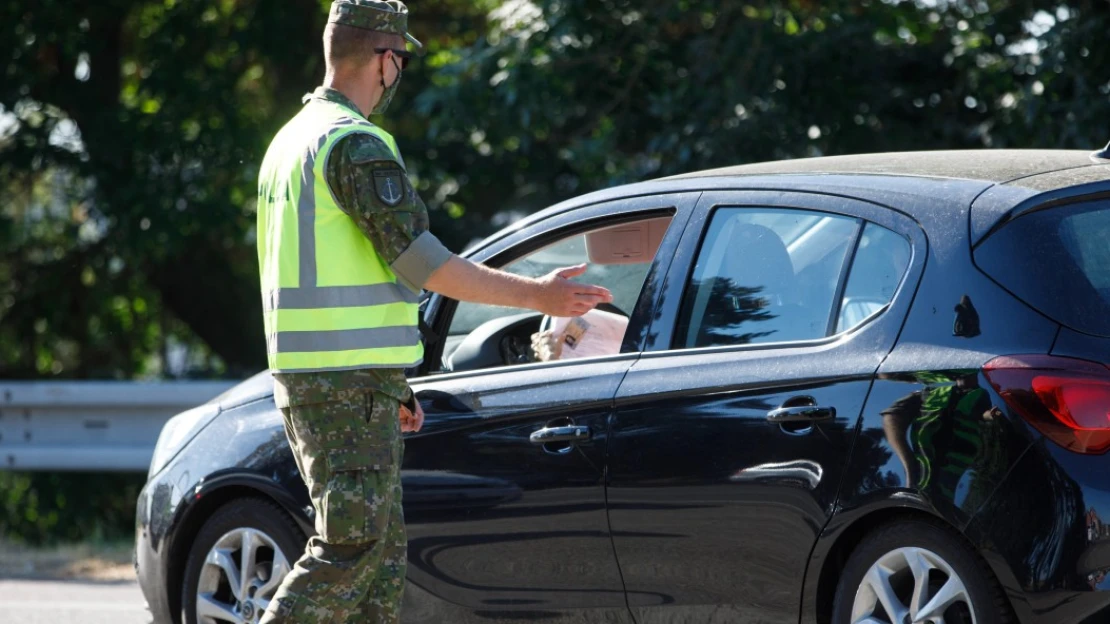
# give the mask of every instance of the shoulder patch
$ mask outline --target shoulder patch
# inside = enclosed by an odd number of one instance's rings
[[[406,186],[404,182],[404,172],[399,168],[383,168],[373,170],[373,183],[375,192],[379,200],[389,207],[394,207],[400,204],[406,197]]]
[[[397,159],[387,144],[377,136],[364,132],[358,132],[344,138],[347,142],[347,152],[352,163],[361,164],[376,161],[396,161]]]

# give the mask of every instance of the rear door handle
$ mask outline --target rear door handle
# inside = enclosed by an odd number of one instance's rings
[[[541,445],[553,443],[572,443],[584,441],[590,439],[591,435],[589,427],[583,426],[570,425],[568,426],[546,427],[533,432],[530,436],[530,441],[532,444]]]
[[[835,408],[831,407],[826,407],[810,405],[806,406],[801,406],[783,407],[770,411],[767,415],[767,420],[775,424],[806,422],[814,422],[834,419],[836,414]]]

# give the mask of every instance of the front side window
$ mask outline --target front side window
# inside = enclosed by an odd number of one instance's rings
[[[560,268],[586,264],[587,272],[573,280],[607,287],[614,296],[612,304],[604,304],[578,320],[546,317],[530,310],[466,302],[458,303],[446,336],[441,371],[471,370],[503,365],[615,354],[619,353],[630,314],[636,305],[657,250],[671,221],[671,217],[654,216],[568,235],[508,263],[501,269],[521,276],[540,277]]]
[[[855,243],[860,225],[859,219],[813,211],[764,208],[719,208],[712,216],[686,289],[673,346],[677,348],[741,345],[818,339],[830,334],[838,288],[850,250]]]

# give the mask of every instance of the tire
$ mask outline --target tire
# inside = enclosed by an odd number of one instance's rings
[[[912,616],[945,614],[945,624],[1009,624],[1015,621],[1005,595],[989,569],[955,534],[928,521],[907,520],[883,526],[866,535],[848,559],[837,587],[833,610],[832,624],[886,623],[897,624],[930,620],[917,620]],[[961,596],[943,610],[920,614],[941,589],[961,589],[953,594]],[[913,595],[917,585],[923,585],[929,591],[914,605]],[[891,617],[880,597],[884,593],[893,610],[906,609]],[[914,575],[914,566],[919,570],[932,570],[926,575]],[[892,573],[883,584],[880,569]],[[928,579],[925,583],[918,582],[920,577]]]
[[[303,552],[306,541],[304,534],[287,513],[274,503],[260,498],[242,498],[227,503],[217,509],[201,528],[190,548],[182,588],[182,622],[189,624],[220,624],[224,622],[257,624],[281,580]],[[253,561],[244,566],[244,544],[253,545]],[[242,593],[243,576],[247,576],[246,588],[247,600],[238,600],[235,592]],[[241,572],[234,583],[229,582],[230,570]],[[231,566],[207,562],[211,554],[214,561],[225,560]],[[273,574],[275,562],[278,574],[276,579]]]

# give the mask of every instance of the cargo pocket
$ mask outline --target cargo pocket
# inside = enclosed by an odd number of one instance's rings
[[[328,544],[343,545],[367,544],[381,538],[387,527],[390,506],[393,502],[394,493],[398,490],[393,482],[398,472],[393,469],[395,460],[393,449],[390,445],[378,445],[328,450],[327,455],[329,477],[324,495],[322,516],[319,531]]]
[[[367,441],[375,444],[392,445],[393,441],[401,436],[399,415],[400,403],[387,395],[376,392],[367,394],[366,415],[366,431]]]

